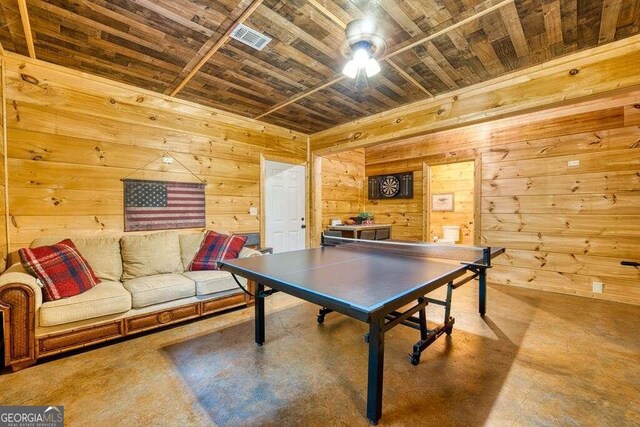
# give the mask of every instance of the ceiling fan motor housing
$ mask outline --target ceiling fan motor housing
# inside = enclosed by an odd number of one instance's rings
[[[386,44],[381,34],[375,21],[369,18],[362,18],[349,23],[346,28],[346,35],[348,43],[352,51],[363,48],[369,51],[370,57],[379,58],[383,55],[386,49]]]

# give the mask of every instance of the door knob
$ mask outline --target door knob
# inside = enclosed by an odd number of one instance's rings
[[[303,223],[301,226],[302,229],[305,229],[306,227],[305,223],[304,225]]]

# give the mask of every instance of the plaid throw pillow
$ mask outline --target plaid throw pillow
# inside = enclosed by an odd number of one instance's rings
[[[44,287],[44,301],[52,301],[80,294],[92,288],[100,282],[87,262],[80,254],[71,240],[66,239],[53,245],[33,248],[23,248],[18,251],[24,267],[38,278]]]
[[[211,270],[219,270],[216,261],[237,258],[247,239],[247,236],[227,235],[217,233],[213,231],[208,231],[197,253],[188,268],[190,271]]]

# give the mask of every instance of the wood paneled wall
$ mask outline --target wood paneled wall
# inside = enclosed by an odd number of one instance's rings
[[[330,223],[331,218],[339,218],[343,221],[364,211],[365,191],[364,162],[364,148],[347,152],[329,155],[322,158],[322,229],[326,228]]]
[[[366,174],[411,170],[415,172],[416,197],[410,202],[377,203],[376,210],[387,213],[394,224],[393,237],[419,239],[424,235],[420,177],[423,162],[437,164],[480,158],[481,196],[480,244],[507,247],[507,253],[498,259],[489,274],[492,282],[640,304],[640,269],[620,266],[621,259],[639,259],[640,252],[640,90],[600,98],[595,109],[594,103],[573,104],[555,109],[438,133],[406,141],[381,145],[365,149]],[[593,281],[603,281],[604,294],[592,294]],[[577,166],[568,166],[568,161],[580,161]]]
[[[6,209],[6,187],[5,183],[6,179],[6,162],[5,151],[6,135],[4,131],[5,127],[4,125],[5,113],[4,108],[0,108],[0,126],[3,126],[0,130],[0,213],[0,272],[4,271],[8,252],[7,232]],[[5,96],[4,75],[5,72],[4,61],[0,61],[0,102],[4,105]]]
[[[372,164],[367,162],[367,149],[365,155],[365,175],[367,176],[413,171],[413,199],[397,199],[365,200],[365,210],[373,213],[376,222],[386,224],[392,224],[391,235],[392,239],[413,240],[422,240],[423,205],[422,200],[423,188],[423,174],[421,162],[414,162],[417,167],[407,162],[395,162],[391,164],[384,163]]]
[[[207,182],[207,228],[233,231],[254,231],[259,229],[259,218],[248,214],[250,206],[260,206],[260,154],[298,162],[306,161],[307,139],[305,135],[100,78],[15,55],[5,56],[8,147],[9,227],[10,251],[28,245],[34,237],[42,235],[87,235],[123,232],[122,177],[198,182],[181,164]],[[172,165],[164,165],[159,158],[165,152],[176,160]]]
[[[428,222],[429,232],[428,237],[436,236],[443,238],[443,226],[452,225],[460,227],[459,244],[474,245],[474,161],[462,162],[432,166],[428,168],[429,176],[429,196],[436,194],[448,193],[453,194],[454,202],[454,212],[432,211],[431,197],[427,197],[428,206],[425,208],[429,210]]]

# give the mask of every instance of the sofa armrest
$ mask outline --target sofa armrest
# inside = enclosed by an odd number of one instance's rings
[[[42,291],[35,278],[25,272],[21,265],[14,265],[0,276],[0,311],[3,315],[4,339],[5,350],[4,359],[4,365],[16,370],[26,367],[35,363],[35,331],[37,310],[42,304]]]
[[[246,258],[256,256],[261,256],[262,254],[261,252],[250,248],[244,247],[240,252],[238,256],[238,258]]]
[[[0,276],[0,289],[3,289],[12,285],[26,285],[33,291],[34,295],[35,310],[38,310],[42,304],[43,300],[43,295],[42,288],[38,283],[36,278],[27,272],[20,263],[16,263],[3,272]]]

